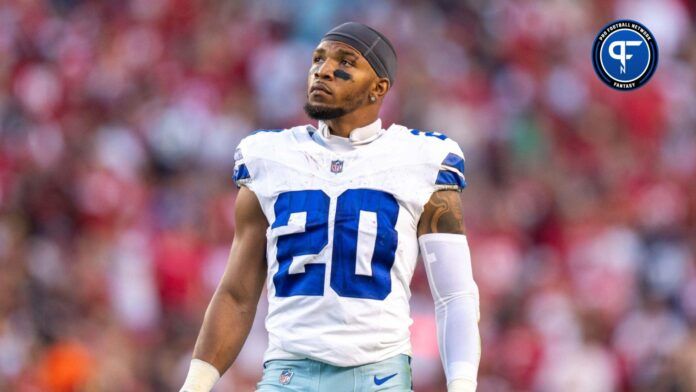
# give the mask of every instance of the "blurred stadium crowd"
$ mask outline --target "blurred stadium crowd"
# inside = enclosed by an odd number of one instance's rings
[[[479,391],[696,391],[696,5],[686,0],[586,1],[558,0],[321,1],[147,0],[111,1],[21,0],[0,2],[0,391],[172,391],[181,386],[205,307],[223,269],[234,232],[233,150],[241,138],[255,129],[285,127],[309,122],[302,111],[311,50],[325,31],[346,19],[360,21],[382,30],[396,45],[401,69],[383,110],[383,122],[443,132],[460,143],[467,158],[468,187],[462,194],[476,278],[480,288],[483,353],[479,375]],[[657,73],[645,87],[629,93],[613,91],[600,82],[591,68],[590,50],[595,33],[606,23],[625,16],[641,21],[653,31],[661,50]],[[415,391],[445,391],[436,340],[432,302],[421,266],[412,284]],[[251,391],[259,378],[266,339],[263,323],[266,308],[262,300],[253,330],[240,357],[216,390]]]

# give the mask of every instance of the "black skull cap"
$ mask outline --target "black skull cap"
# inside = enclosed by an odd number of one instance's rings
[[[355,22],[346,22],[332,29],[323,36],[321,41],[330,40],[344,43],[352,47],[363,55],[379,77],[385,77],[389,79],[390,85],[393,85],[396,74],[397,60],[396,53],[390,41],[382,34],[376,30],[366,25]]]

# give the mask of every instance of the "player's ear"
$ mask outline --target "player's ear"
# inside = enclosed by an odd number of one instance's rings
[[[371,95],[376,97],[379,98],[383,97],[388,91],[390,87],[389,79],[385,78],[378,78],[373,85],[371,93]]]

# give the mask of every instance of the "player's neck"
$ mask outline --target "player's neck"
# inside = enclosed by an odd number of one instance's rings
[[[328,125],[331,134],[337,136],[348,138],[350,134],[354,129],[363,127],[376,121],[378,117],[378,112],[366,114],[356,111],[337,118],[323,121]]]

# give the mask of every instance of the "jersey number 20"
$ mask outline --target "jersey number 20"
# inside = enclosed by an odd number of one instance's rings
[[[395,227],[398,215],[399,206],[393,195],[382,191],[370,189],[348,189],[338,196],[335,210],[331,264],[330,286],[339,296],[383,300],[391,291],[391,280],[390,271],[394,263],[398,237]],[[329,196],[321,190],[288,191],[279,195],[274,205],[276,219],[270,228],[277,231],[277,257],[279,268],[273,277],[277,297],[302,296],[320,296],[324,294],[325,262],[316,262],[316,256],[328,245],[330,202]]]

